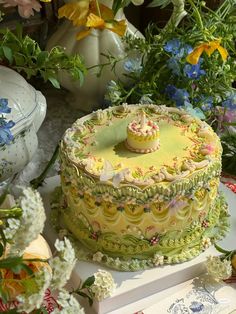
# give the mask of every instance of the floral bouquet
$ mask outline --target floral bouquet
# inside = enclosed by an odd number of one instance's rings
[[[75,253],[69,240],[65,237],[61,240],[56,240],[55,244],[56,252],[53,256],[47,253],[48,251],[44,249],[40,249],[42,245],[38,242],[34,243],[35,248],[32,251],[32,241],[36,240],[43,229],[46,217],[42,201],[38,192],[26,187],[23,191],[22,195],[15,204],[11,204],[10,208],[0,208],[0,308],[1,312],[12,313],[62,313],[67,314],[71,313],[82,314],[84,311],[76,300],[75,295],[80,295],[87,298],[91,304],[94,299],[101,300],[110,295],[115,287],[113,279],[110,273],[100,270],[82,283],[82,282],[72,291],[67,291],[64,287],[70,277],[76,262]],[[6,200],[3,202],[3,196],[1,200],[2,206],[7,206]]]

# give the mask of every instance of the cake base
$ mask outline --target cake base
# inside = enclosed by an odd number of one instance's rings
[[[214,211],[212,222],[200,235],[199,239],[194,239],[191,234],[185,240],[180,252],[179,247],[175,254],[175,249],[173,248],[173,253],[167,258],[160,260],[160,256],[156,252],[152,257],[144,258],[126,256],[120,257],[104,253],[98,250],[93,252],[77,239],[72,233],[81,231],[77,229],[75,222],[74,225],[74,230],[68,230],[64,222],[71,219],[71,216],[67,215],[63,195],[60,187],[57,187],[54,192],[53,199],[51,206],[52,213],[51,216],[53,225],[57,232],[67,236],[71,241],[76,252],[76,255],[79,260],[97,263],[110,268],[121,271],[136,271],[156,267],[165,264],[174,264],[184,262],[192,259],[197,256],[210,246],[208,245],[219,241],[224,237],[228,229],[229,225],[227,217],[227,205],[223,196],[219,194],[216,199],[213,207]],[[203,240],[207,240],[205,244]]]

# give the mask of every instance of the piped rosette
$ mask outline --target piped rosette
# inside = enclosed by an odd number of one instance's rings
[[[154,121],[147,119],[146,115],[143,111],[139,120],[139,121],[134,120],[129,123],[127,127],[127,132],[126,147],[131,151],[138,153],[150,153],[156,151],[160,146],[160,140],[159,127]]]

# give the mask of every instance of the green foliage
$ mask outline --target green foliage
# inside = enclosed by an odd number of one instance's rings
[[[7,29],[0,29],[2,36],[0,40],[0,62],[20,72],[24,72],[28,80],[33,76],[38,76],[42,77],[44,81],[50,81],[55,88],[59,88],[58,75],[61,70],[65,71],[69,73],[74,80],[79,80],[82,85],[86,73],[86,69],[84,64],[79,55],[68,56],[62,47],[55,47],[50,51],[45,51],[41,50],[37,42],[28,36],[22,36],[22,28],[18,26],[15,33]]]
[[[234,133],[226,133],[226,134],[222,136],[221,141],[223,149],[222,162],[222,167],[224,172],[229,173],[233,175],[236,175],[236,134]]]
[[[127,81],[117,80],[108,90],[106,98],[113,105],[118,105],[124,102],[133,103],[139,103],[143,95],[148,96],[153,103],[175,106],[175,102],[166,95],[165,90],[168,84],[180,89],[185,89],[189,95],[189,101],[193,107],[202,108],[202,101],[195,102],[197,98],[202,97],[207,98],[212,97],[213,106],[212,110],[204,112],[206,118],[208,122],[212,123],[215,119],[217,112],[216,108],[220,106],[230,92],[235,93],[232,84],[236,77],[236,65],[235,61],[236,55],[235,43],[236,39],[236,4],[229,0],[224,1],[217,11],[213,11],[205,6],[202,6],[203,2],[190,0],[186,2],[185,10],[189,13],[176,28],[175,26],[161,29],[155,25],[151,25],[146,29],[145,40],[128,36],[124,39],[127,46],[127,55],[133,55],[140,59],[141,71],[124,71],[124,75],[128,78],[129,85]],[[177,57],[164,49],[166,43],[174,39],[179,40],[185,47],[190,46],[193,48],[197,47],[200,43],[205,43],[221,39],[221,45],[228,50],[229,56],[225,62],[221,59],[220,53],[216,50],[210,57],[204,52],[201,57],[201,68],[207,73],[196,79],[187,77],[183,71],[184,67],[188,64],[186,60],[187,53],[181,57]],[[162,6],[167,5],[169,1],[156,0],[153,4]],[[174,68],[179,67],[181,74],[177,75],[172,73]],[[110,60],[110,62],[113,66],[117,60]]]

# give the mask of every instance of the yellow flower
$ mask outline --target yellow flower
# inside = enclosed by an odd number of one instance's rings
[[[125,20],[118,21],[114,19],[114,15],[112,10],[106,6],[101,4],[100,3],[98,8],[95,0],[88,1],[84,0],[80,1],[66,4],[59,9],[58,13],[60,18],[65,17],[71,21],[72,21],[74,26],[85,26],[85,29],[81,30],[77,35],[77,39],[79,40],[87,36],[90,32],[92,28],[99,29],[107,29],[118,34],[118,35],[123,36],[126,30],[126,25]]]
[[[203,52],[206,52],[208,56],[212,56],[210,55],[216,50],[218,50],[224,62],[227,59],[228,53],[226,49],[220,45],[221,41],[221,39],[220,39],[212,41],[203,43],[196,47],[187,57],[187,62],[189,62],[191,64],[195,65],[198,63],[199,59]]]

